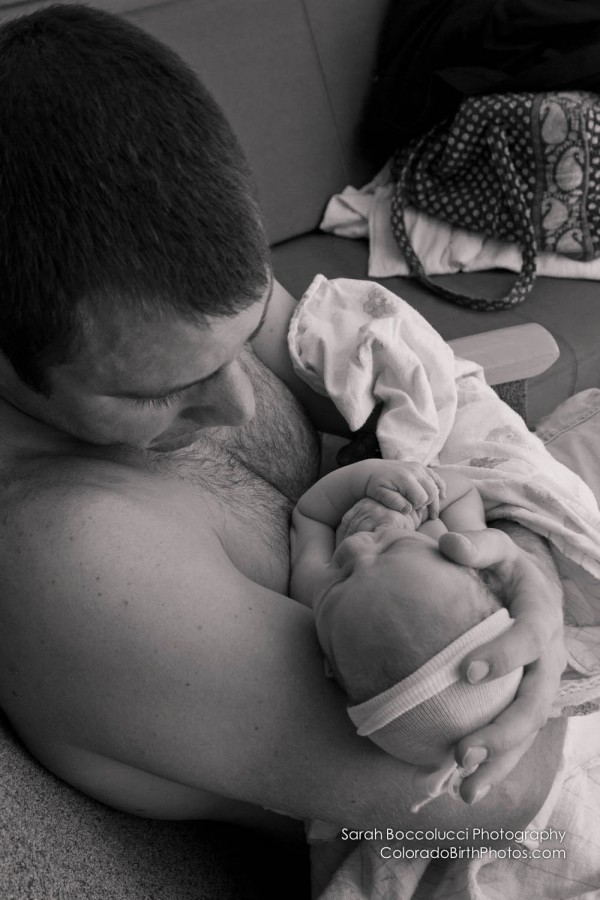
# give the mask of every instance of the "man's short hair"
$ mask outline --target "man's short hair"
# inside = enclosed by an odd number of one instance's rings
[[[195,317],[233,315],[259,299],[268,284],[268,247],[248,165],[223,113],[188,66],[176,54],[137,27],[116,16],[79,5],[55,5],[0,26],[0,348],[22,380],[37,391],[48,393],[47,368],[67,361],[75,351],[85,311],[115,302],[138,305],[142,311]]]

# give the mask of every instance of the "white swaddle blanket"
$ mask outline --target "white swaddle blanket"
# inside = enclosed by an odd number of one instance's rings
[[[539,438],[528,430],[523,420],[497,397],[485,381],[481,366],[455,357],[452,350],[422,316],[400,298],[376,283],[344,279],[330,280],[318,275],[303,296],[289,328],[289,348],[296,373],[316,391],[331,397],[353,431],[363,426],[376,404],[383,403],[376,431],[383,457],[418,461],[425,464],[454,466],[477,485],[483,499],[487,520],[513,519],[549,540],[564,584],[569,662],[556,703],[558,707],[571,707],[600,697],[600,513],[593,494],[580,478],[550,455]]]
[[[376,283],[341,279],[330,281],[317,275],[300,302],[289,330],[289,348],[296,373],[318,392],[330,396],[353,430],[362,426],[377,403],[383,404],[376,434],[384,457],[455,466],[475,482],[482,496],[488,521],[501,518],[519,522],[549,540],[564,584],[569,662],[555,704],[555,714],[575,712],[580,705],[600,697],[600,514],[593,494],[578,476],[554,459],[521,419],[487,386],[480,366],[458,358],[425,319],[402,300]],[[540,900],[600,897],[600,711],[570,720],[562,765],[543,807],[528,827],[530,835],[546,835],[541,849],[565,855],[533,860],[525,844],[513,843],[511,856],[452,857],[446,868],[430,868],[428,858],[411,854],[411,842],[383,841],[404,856],[382,858],[380,844],[365,840],[316,845],[311,851],[314,896],[327,900],[440,900],[451,896],[456,900]]]

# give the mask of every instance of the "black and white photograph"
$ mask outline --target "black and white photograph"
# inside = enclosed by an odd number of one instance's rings
[[[0,0],[0,900],[600,900],[600,0]]]

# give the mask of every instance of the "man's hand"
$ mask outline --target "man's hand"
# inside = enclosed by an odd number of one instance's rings
[[[566,654],[563,637],[562,590],[543,542],[528,531],[506,525],[528,547],[520,549],[507,534],[495,528],[466,534],[448,533],[440,538],[439,546],[445,556],[457,563],[488,570],[506,596],[510,612],[515,621],[509,632],[473,651],[463,660],[461,667],[464,677],[473,682],[493,679],[521,665],[527,667],[518,692],[512,704],[491,723],[459,742],[456,749],[456,760],[467,769],[479,764],[476,772],[463,782],[461,794],[465,802],[472,803],[482,799],[492,786],[501,782],[523,756],[546,721],[566,663]]]

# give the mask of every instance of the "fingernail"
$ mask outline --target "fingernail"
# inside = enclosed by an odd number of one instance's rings
[[[455,779],[450,783],[449,788],[449,793],[454,799],[458,800],[460,796],[460,781]]]
[[[474,661],[469,664],[467,671],[467,679],[472,685],[481,681],[488,675],[490,668],[488,663],[484,661]]]
[[[462,764],[466,770],[476,767],[486,759],[488,755],[488,750],[484,747],[471,747],[466,752]]]
[[[481,801],[489,792],[491,788],[491,785],[483,785],[478,788],[470,801],[470,805],[475,804]]]
[[[438,796],[440,791],[440,777],[438,771],[428,777],[425,783],[425,792],[427,796],[432,797]]]

